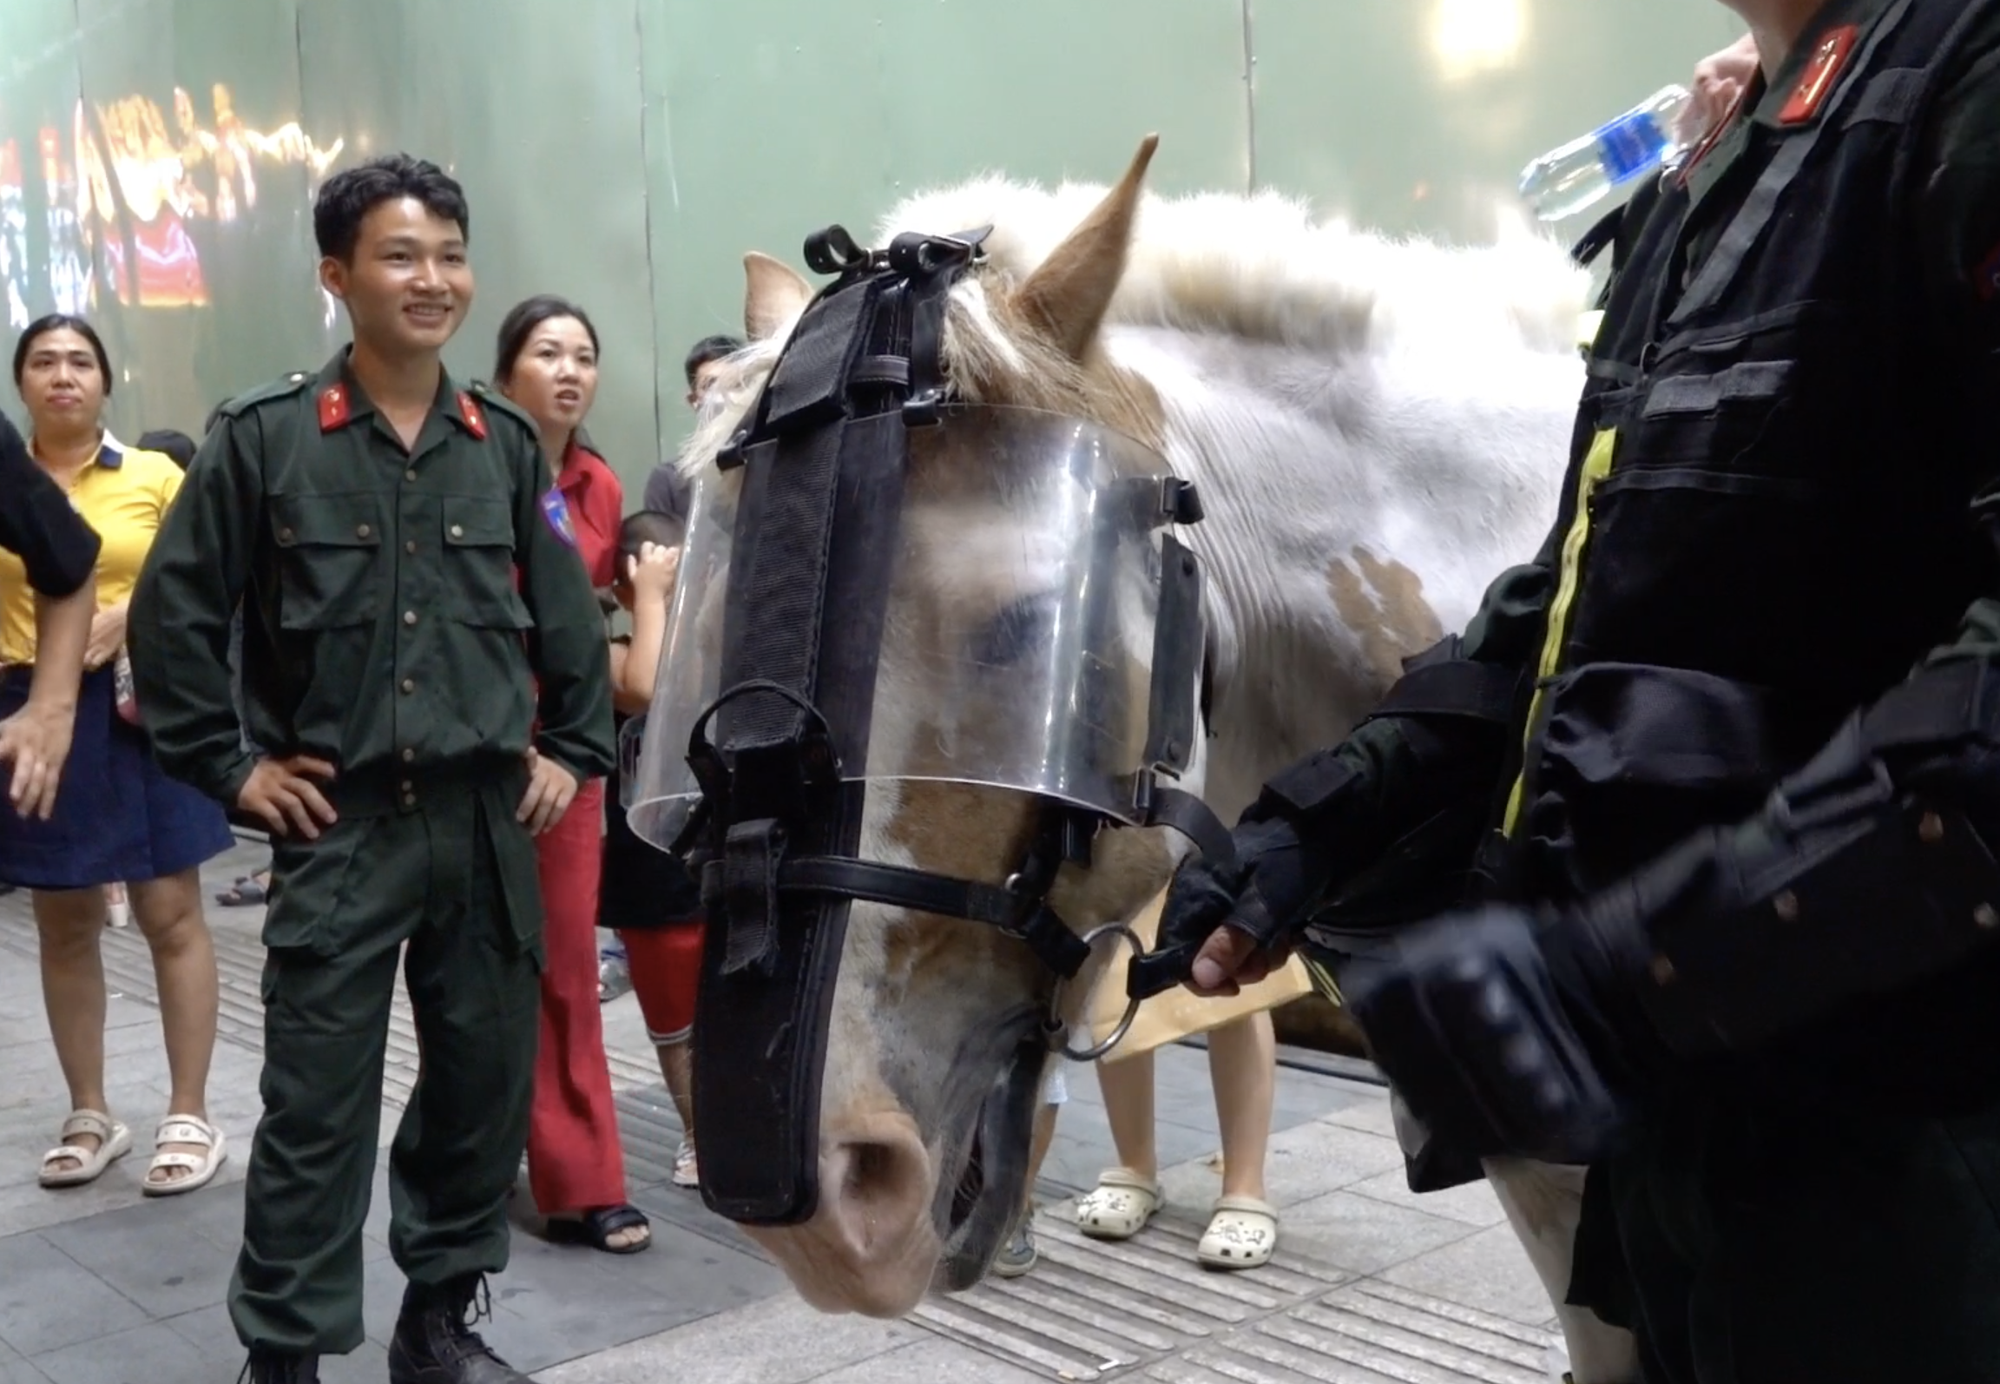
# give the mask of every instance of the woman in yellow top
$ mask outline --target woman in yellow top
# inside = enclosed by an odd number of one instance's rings
[[[153,950],[173,1094],[141,1189],[149,1195],[181,1194],[209,1183],[225,1155],[224,1135],[207,1121],[205,1089],[216,1033],[219,987],[216,960],[199,899],[198,866],[233,844],[221,808],[159,770],[142,731],[119,715],[115,685],[130,593],[183,473],[167,456],[115,444],[100,425],[112,377],[103,344],[87,322],[58,314],[30,324],[13,353],[13,376],[32,423],[31,456],[103,539],[95,573],[99,612],[91,627],[73,742],[51,819],[25,818],[0,799],[0,879],[32,890],[46,1008],[73,1109],[39,1172],[43,1187],[88,1184],[132,1148],[132,1131],[109,1114],[104,1085],[104,1035],[107,995],[98,942],[106,920],[105,884],[127,881],[133,914]],[[31,593],[18,558],[0,551],[0,716],[24,702],[36,653]]]

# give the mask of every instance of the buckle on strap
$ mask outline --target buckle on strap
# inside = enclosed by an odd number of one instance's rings
[[[735,975],[754,967],[767,977],[774,975],[778,956],[779,887],[782,862],[788,835],[778,820],[766,818],[737,824],[728,828],[721,865],[726,943],[722,974]]]

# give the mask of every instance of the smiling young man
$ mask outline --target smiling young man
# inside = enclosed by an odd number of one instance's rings
[[[255,1384],[311,1384],[320,1354],[347,1353],[362,1342],[362,1229],[375,1157],[387,1023],[401,953],[419,1032],[422,1071],[390,1151],[390,1252],[410,1281],[389,1354],[392,1384],[508,1384],[523,1380],[469,1329],[481,1281],[507,1264],[506,1197],[521,1164],[536,1050],[542,917],[533,836],[558,822],[582,780],[605,775],[615,758],[601,620],[560,494],[549,487],[534,425],[503,399],[456,384],[439,360],[473,297],[464,194],[437,166],[398,154],[330,178],[314,208],[322,284],[347,307],[354,340],[314,377],[297,375],[230,403],[205,441],[154,547],[131,608],[131,654],[140,702],[159,758],[171,772],[272,828],[275,879],[266,926],[264,1112],[249,1159],[244,1238],[229,1305]],[[243,608],[242,718],[230,693],[230,624]]]

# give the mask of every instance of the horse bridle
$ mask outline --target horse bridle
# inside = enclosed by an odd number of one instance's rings
[[[1187,767],[1200,726],[1196,687],[1203,654],[1200,571],[1192,551],[1164,533],[1147,742],[1125,820],[1044,795],[1026,852],[1001,886],[858,858],[864,784],[842,779],[842,759],[860,763],[868,743],[890,562],[912,431],[939,426],[956,408],[941,357],[946,298],[954,282],[981,260],[986,230],[950,236],[900,235],[886,250],[864,251],[837,225],[807,239],[806,261],[834,279],[806,308],[746,421],[716,462],[742,474],[723,615],[721,692],[694,723],[686,752],[702,801],[674,846],[698,866],[712,934],[703,959],[694,1054],[696,1121],[703,1133],[702,1192],[710,1208],[740,1224],[785,1225],[809,1220],[818,1206],[819,1103],[832,998],[849,904],[866,901],[990,925],[1025,944],[1057,979],[1048,1014],[1032,1039],[1079,1061],[1103,1056],[1128,1030],[1142,1001],[1186,976],[1186,949],[1146,952],[1130,926],[1114,922],[1079,936],[1059,918],[1048,898],[1063,864],[1089,865],[1096,831],[1124,824],[1175,828],[1212,859],[1234,860],[1228,832],[1199,799],[1166,783]],[[1065,991],[1099,943],[1120,936],[1133,948],[1125,1012],[1112,1035],[1086,1048],[1070,1047],[1061,1017]],[[1159,525],[1198,523],[1202,511],[1191,483],[1159,475],[1130,481],[1124,500],[1156,507]]]

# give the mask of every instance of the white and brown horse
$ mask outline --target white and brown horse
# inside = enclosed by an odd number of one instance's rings
[[[1399,676],[1401,661],[1467,621],[1491,577],[1534,554],[1552,522],[1581,372],[1574,340],[1588,284],[1559,248],[1520,228],[1479,249],[1396,242],[1341,224],[1317,224],[1301,205],[1273,194],[1159,199],[1142,191],[1151,138],[1118,186],[1043,190],[992,178],[913,198],[890,214],[879,237],[992,225],[985,262],[951,290],[942,353],[958,396],[972,402],[1026,406],[1093,420],[1142,441],[1199,486],[1208,517],[1187,536],[1205,565],[1213,735],[1186,786],[1231,821],[1269,775],[1305,752],[1338,741]],[[1022,945],[991,928],[861,902],[853,907],[837,984],[823,1089],[820,1210],[804,1225],[750,1231],[821,1309],[901,1315],[931,1290],[977,1281],[1021,1199],[1028,1128],[994,1130],[989,1103],[1020,1025],[1048,1000],[1050,980]],[[860,847],[865,857],[998,884],[1016,862],[1034,819],[1026,797],[962,784],[871,785]],[[754,400],[812,290],[778,260],[750,254],[745,318],[752,342],[718,383],[721,401],[683,453],[689,475],[709,467]],[[1050,901],[1077,931],[1131,918],[1163,887],[1183,847],[1162,832],[1122,829],[1102,835],[1090,869],[1065,868]],[[1565,1294],[1579,1180],[1574,1171],[1515,1164],[1488,1169],[1556,1304]],[[1014,600],[1006,549],[1018,536],[972,526],[930,537],[928,585],[965,627]],[[1565,1307],[1561,1311],[1579,1384],[1616,1384],[1630,1370],[1629,1338]],[[878,728],[937,723],[893,630],[882,648],[881,685],[907,688],[912,705],[875,712]],[[968,1174],[981,1111],[988,1111],[981,1168]]]

